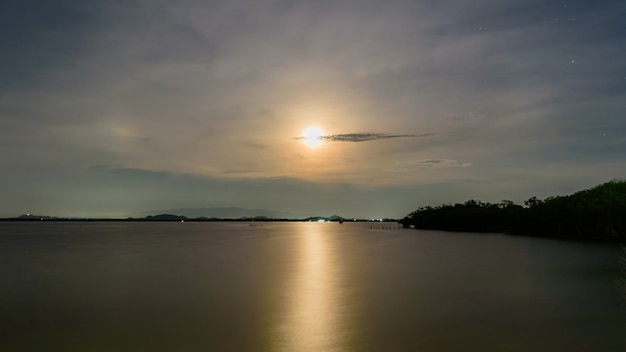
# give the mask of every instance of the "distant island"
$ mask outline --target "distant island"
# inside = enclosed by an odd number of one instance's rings
[[[192,222],[230,222],[237,221],[248,222],[253,221],[276,222],[370,222],[398,222],[398,220],[386,218],[371,219],[345,218],[337,215],[325,216],[315,216],[303,218],[275,218],[264,216],[243,217],[237,218],[199,217],[189,217],[181,215],[170,214],[149,215],[144,217],[135,218],[131,217],[123,219],[117,218],[79,218],[57,217],[46,215],[25,214],[17,217],[0,219],[0,221],[121,221],[144,222],[183,222],[187,221]]]
[[[626,180],[613,180],[606,183],[566,196],[554,196],[543,200],[533,197],[524,202],[524,206],[518,205],[511,201],[504,200],[495,204],[473,200],[469,200],[462,204],[446,204],[434,207],[428,206],[419,208],[399,221],[407,228],[476,232],[503,232],[513,234],[532,236],[590,240],[601,240],[622,241],[626,240]]]
[[[249,209],[237,207],[198,207],[192,208],[189,207],[185,208],[179,208],[152,210],[147,211],[136,214],[138,217],[142,217],[157,214],[175,214],[188,217],[189,218],[200,218],[233,219],[263,217],[274,219],[300,219],[308,217],[304,214],[296,214],[289,212],[280,211],[265,209]],[[308,214],[309,217],[316,214]]]
[[[211,217],[203,216],[193,217],[169,213],[164,213],[142,217],[121,219],[93,218],[67,218],[44,215],[25,214],[17,217],[0,219],[0,221],[148,221],[174,222],[249,221],[348,222],[399,222],[406,228],[469,232],[499,232],[527,236],[590,240],[626,241],[626,180],[616,179],[600,185],[565,196],[553,196],[543,200],[533,197],[525,201],[523,206],[505,199],[499,203],[493,203],[471,200],[462,203],[420,207],[400,220],[384,218],[378,219],[368,219],[346,218],[338,215],[326,216],[311,216],[303,218],[274,217],[265,215],[230,217]],[[250,211],[239,208],[180,208],[188,212],[197,211],[220,210],[222,215],[245,211],[250,215]],[[279,215],[278,211],[270,214]]]

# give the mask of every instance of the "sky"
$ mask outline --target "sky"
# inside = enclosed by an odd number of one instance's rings
[[[0,8],[0,218],[29,213],[57,216],[126,217],[153,209],[233,206],[287,211],[299,215],[339,215],[347,217],[401,217],[422,206],[461,202],[471,199],[494,202],[569,194],[626,175],[626,1],[478,0],[350,0],[288,1],[284,0],[174,1],[144,0],[68,1],[4,0]],[[309,147],[303,133],[309,127],[320,128],[319,145]]]

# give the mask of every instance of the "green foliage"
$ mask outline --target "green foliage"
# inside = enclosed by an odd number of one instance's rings
[[[533,197],[524,202],[526,208],[506,200],[496,204],[486,203],[475,200],[469,200],[463,204],[430,206],[420,208],[406,216],[402,221],[405,227],[412,226],[419,229],[432,229],[452,231],[505,232],[535,236],[606,240],[626,240],[626,224],[623,218],[626,214],[626,180],[613,180],[601,185],[566,196],[556,196],[541,200]]]

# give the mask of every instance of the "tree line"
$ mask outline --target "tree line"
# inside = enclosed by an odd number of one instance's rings
[[[525,201],[523,206],[507,200],[495,204],[473,200],[469,200],[461,204],[446,204],[434,207],[428,206],[419,208],[401,220],[404,227],[452,231],[485,232],[503,232],[522,235],[579,239],[604,240],[626,240],[626,181],[617,179],[567,196],[554,196],[543,200],[533,197]]]

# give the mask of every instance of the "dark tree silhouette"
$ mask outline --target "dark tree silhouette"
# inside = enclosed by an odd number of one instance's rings
[[[435,207],[428,206],[420,208],[406,216],[401,222],[406,227],[414,227],[420,229],[432,229],[452,231],[491,232],[505,232],[524,235],[599,240],[626,240],[626,224],[623,218],[626,214],[626,180],[613,180],[598,186],[566,196],[555,196],[543,200],[533,197],[524,202],[525,208],[508,200],[493,204],[470,199],[462,204],[446,204]]]

